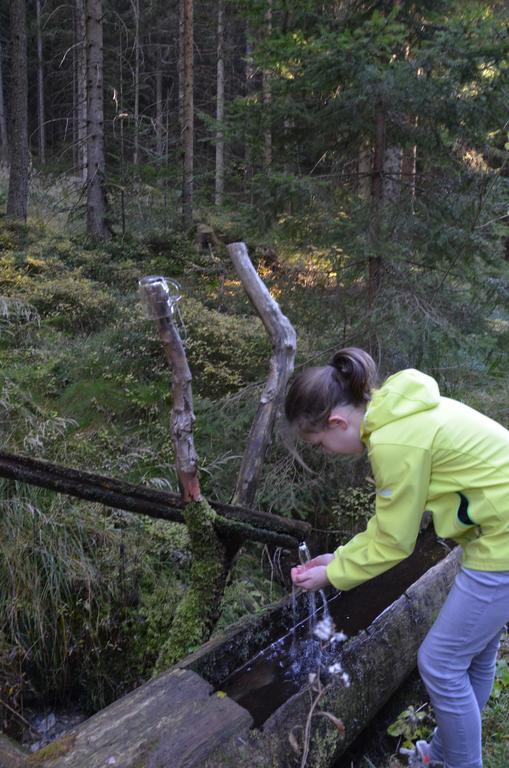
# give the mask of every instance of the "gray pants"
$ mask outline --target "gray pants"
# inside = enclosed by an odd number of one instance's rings
[[[434,710],[438,727],[431,743],[431,760],[442,762],[448,768],[482,768],[481,714],[492,689],[501,634],[509,617],[509,572],[484,572],[462,568],[456,577],[455,582],[434,624],[419,649],[418,658],[419,671],[429,694]]]

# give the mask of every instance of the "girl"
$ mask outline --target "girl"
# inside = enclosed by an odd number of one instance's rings
[[[301,439],[331,454],[360,455],[366,447],[376,484],[376,512],[364,531],[332,553],[319,556],[291,570],[293,584],[311,592],[330,584],[340,590],[351,589],[390,568],[413,552],[424,510],[431,511],[437,536],[454,539],[463,547],[462,566],[440,614],[419,649],[418,666],[435,711],[437,728],[430,744],[419,741],[409,760],[412,766],[443,765],[447,768],[482,768],[481,735],[481,712],[491,692],[500,637],[509,616],[509,432],[497,423],[460,402],[440,396],[436,380],[416,370],[404,370],[388,378],[380,388],[375,388],[377,368],[367,352],[349,347],[338,352],[328,366],[307,369],[295,378],[287,394],[285,406],[287,421]]]

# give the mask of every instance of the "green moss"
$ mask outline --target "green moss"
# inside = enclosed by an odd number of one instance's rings
[[[161,650],[154,672],[159,673],[196,648],[208,638],[212,625],[217,618],[219,606],[224,588],[225,576],[225,556],[224,547],[218,537],[214,528],[216,513],[205,500],[189,503],[184,514],[190,540],[193,559],[191,569],[190,583],[187,591],[177,608],[169,637]]]
[[[320,722],[318,722],[318,718],[314,718],[309,761],[309,768],[322,768],[322,766],[329,765],[342,739],[335,727],[329,721],[324,718],[319,718]]]
[[[39,765],[47,761],[60,757],[69,753],[74,745],[76,737],[75,735],[68,735],[52,742],[35,753],[31,754],[27,759],[27,763],[29,766],[34,765]]]

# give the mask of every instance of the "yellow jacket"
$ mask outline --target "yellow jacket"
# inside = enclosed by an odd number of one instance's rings
[[[424,510],[431,511],[437,536],[456,540],[463,548],[463,565],[474,570],[496,571],[509,570],[509,431],[499,424],[460,402],[441,396],[435,379],[410,368],[391,376],[380,389],[374,391],[361,428],[361,438],[366,445],[376,484],[376,512],[364,531],[336,550],[334,560],[326,567],[329,580],[338,590],[350,589],[387,570],[413,552]]]

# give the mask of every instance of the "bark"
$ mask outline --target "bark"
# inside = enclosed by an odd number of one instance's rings
[[[198,460],[194,445],[193,428],[195,417],[193,409],[192,378],[183,344],[173,316],[173,309],[169,303],[167,290],[163,278],[145,278],[140,281],[140,287],[143,292],[145,303],[148,308],[150,316],[156,320],[160,337],[168,363],[172,372],[172,409],[170,425],[172,442],[174,447],[176,459],[176,468],[183,495],[184,502],[197,500],[201,498],[198,476]]]
[[[248,99],[255,92],[255,81],[256,71],[253,62],[254,45],[252,39],[252,29],[248,20],[246,25],[245,64],[245,94]],[[246,177],[249,184],[254,174],[253,154],[249,136],[245,139],[244,155],[245,159]],[[251,203],[252,201],[252,187],[251,189]]]
[[[133,9],[135,34],[134,32],[134,50],[135,54],[134,75],[134,124],[133,147],[133,165],[137,166],[139,162],[139,100],[140,78],[140,9],[139,0],[132,0],[131,4]]]
[[[216,532],[217,515],[201,494],[198,476],[198,463],[192,432],[195,419],[194,413],[191,382],[192,378],[186,355],[174,318],[174,308],[168,295],[167,287],[162,279],[145,278],[140,282],[148,312],[157,322],[159,333],[172,373],[172,408],[170,421],[172,441],[175,452],[177,473],[181,487],[183,501],[188,503],[184,511],[184,515],[192,552],[191,575],[187,590],[175,612],[168,638],[160,650],[154,672],[163,671],[206,640],[209,636],[219,616],[221,603],[233,556],[243,539],[232,536],[229,543]]]
[[[244,288],[261,319],[272,342],[273,352],[270,362],[270,370],[247,441],[232,503],[253,505],[266,451],[272,436],[275,421],[282,404],[288,380],[293,370],[296,347],[296,333],[290,322],[282,312],[253,267],[244,242],[230,244],[227,248]]]
[[[140,485],[135,485],[103,476],[56,465],[39,459],[35,459],[0,451],[0,477],[26,483],[113,508],[146,515],[154,518],[183,523],[184,504],[180,495],[161,491]],[[211,506],[218,513],[217,530],[226,536],[230,530],[235,535],[240,534],[253,540],[277,544],[291,548],[310,534],[310,524],[235,506],[213,502]]]
[[[163,157],[163,129],[164,121],[163,98],[163,93],[162,58],[160,46],[157,46],[156,55],[155,80],[155,120],[156,142],[156,148],[157,162],[162,163]]]
[[[213,687],[193,671],[177,669],[164,673],[121,698],[71,731],[30,756],[30,762],[20,764],[6,763],[5,768],[19,768],[23,765],[32,768],[103,768],[110,765],[121,768],[198,768],[211,747],[226,743],[231,737],[249,727],[252,721],[248,713],[227,697],[220,698],[214,694]],[[228,768],[219,763],[214,768]],[[189,732],[193,733],[192,742],[189,741]]]
[[[263,161],[264,169],[267,174],[270,174],[272,162],[272,138],[271,117],[272,95],[270,78],[270,74],[266,69],[263,73],[262,86],[262,97],[264,108],[264,117],[265,123],[264,138]],[[267,0],[267,9],[265,14],[265,18],[266,30],[265,28],[266,37],[270,37],[272,33],[272,0]]]
[[[358,193],[364,200],[369,201],[371,193],[371,176],[372,172],[371,165],[371,148],[369,144],[365,144],[360,148],[358,162]]]
[[[184,0],[184,35],[183,58],[184,79],[183,92],[183,124],[182,131],[183,165],[182,212],[183,225],[185,229],[191,229],[193,217],[193,177],[194,121],[193,47],[194,43],[193,28],[193,0]]]
[[[85,182],[87,178],[87,57],[85,0],[75,0],[76,16],[76,110],[75,118],[77,127],[77,164],[78,174]]]
[[[11,87],[10,110],[10,168],[7,204],[7,216],[25,221],[27,216],[29,173],[29,167],[30,161],[28,139],[28,91],[27,68],[26,11],[25,0],[10,0],[11,38]]]
[[[217,123],[215,140],[216,144],[215,187],[215,206],[221,206],[223,202],[224,186],[224,133],[223,129],[224,111],[225,86],[224,73],[224,0],[219,0],[217,14],[217,69],[216,110],[216,119]]]
[[[87,230],[89,235],[106,240],[110,235],[106,219],[106,198],[104,185],[105,177],[104,132],[103,77],[103,23],[102,0],[85,0],[86,16],[87,64]]]
[[[37,103],[38,107],[37,111],[38,117],[38,151],[40,164],[44,165],[46,161],[45,117],[44,98],[44,78],[43,55],[43,47],[41,23],[41,0],[36,0],[36,31],[37,53]]]
[[[0,40],[0,161],[8,157],[8,145],[7,122],[5,109],[5,105],[3,81],[3,55],[2,46]]]
[[[192,557],[191,573],[186,592],[176,609],[169,636],[160,651],[154,671],[156,673],[169,668],[174,664],[208,639],[212,630],[220,615],[222,600],[231,562],[226,544],[217,534],[215,529],[216,515],[206,500],[202,498],[188,504],[185,510],[186,525],[191,545]]]
[[[403,151],[401,147],[397,146],[393,146],[386,149],[384,158],[383,181],[383,199],[384,203],[397,203],[401,195],[401,179],[402,173]]]
[[[370,309],[372,308],[380,288],[382,264],[381,257],[376,253],[380,251],[381,229],[381,221],[383,197],[383,179],[385,144],[385,114],[380,106],[376,114],[376,124],[371,189],[371,217],[369,233],[370,244],[373,255],[368,258],[368,304]]]
[[[182,134],[184,123],[184,36],[184,6],[185,0],[178,0],[178,9],[179,13],[178,18],[178,55],[177,66],[178,88],[178,122],[180,133]]]

